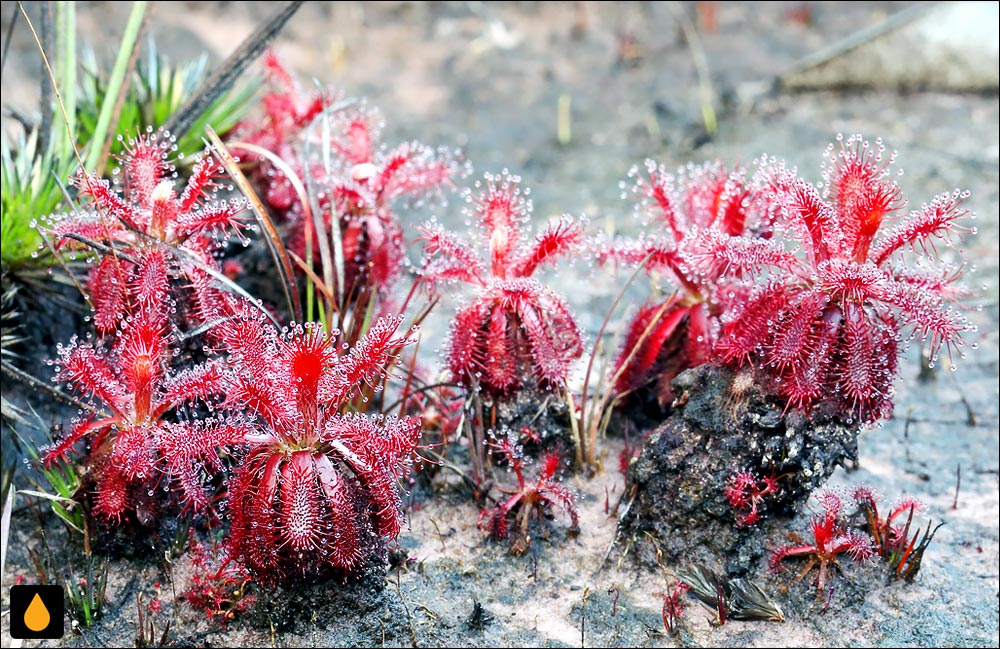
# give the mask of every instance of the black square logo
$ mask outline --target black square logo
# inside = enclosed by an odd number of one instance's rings
[[[10,636],[15,639],[58,639],[64,636],[64,591],[62,586],[54,585],[20,585],[10,587]]]

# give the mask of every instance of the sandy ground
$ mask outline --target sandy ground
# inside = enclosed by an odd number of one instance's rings
[[[673,6],[655,3],[385,4],[310,3],[294,17],[276,43],[289,66],[379,105],[386,118],[386,142],[416,138],[434,145],[461,146],[477,172],[510,168],[531,186],[538,219],[565,212],[588,215],[594,228],[637,229],[617,186],[630,166],[650,156],[670,165],[713,159],[747,163],[765,152],[784,158],[818,181],[821,151],[837,132],[861,132],[898,150],[904,192],[915,205],[956,187],[971,189],[978,233],[967,240],[976,345],[953,373],[941,370],[933,381],[919,382],[915,350],[902,368],[897,385],[896,419],[862,435],[858,469],[834,474],[834,485],[871,484],[889,498],[912,493],[927,503],[926,517],[944,523],[914,584],[886,583],[879,569],[847,567],[827,607],[814,601],[808,583],[783,586],[761,566],[759,579],[777,594],[787,617],[786,623],[732,622],[718,628],[692,599],[680,635],[663,633],[658,593],[666,590],[668,571],[638,567],[614,552],[600,569],[616,525],[605,512],[606,493],[613,504],[623,485],[615,461],[621,442],[608,439],[602,447],[609,469],[592,479],[571,478],[580,495],[581,535],[570,539],[558,532],[537,547],[537,572],[531,556],[510,557],[503,546],[486,543],[476,525],[477,510],[459,484],[444,478],[411,517],[399,544],[412,560],[388,577],[385,586],[325,584],[275,595],[289,605],[269,617],[265,611],[221,630],[165,592],[161,622],[173,618],[169,641],[214,646],[384,645],[393,646],[678,646],[996,646],[998,639],[1000,476],[998,417],[998,103],[996,90],[982,94],[900,93],[887,89],[790,94],[766,91],[775,75],[802,57],[904,8],[901,4],[719,4],[714,30],[702,29],[701,40],[715,90],[720,132],[708,139],[701,128],[696,70]],[[152,25],[161,48],[182,56],[207,51],[216,59],[227,54],[269,9],[245,3],[176,3],[158,6]],[[167,578],[152,562],[115,561],[104,618],[96,627],[55,645],[133,645],[137,591]],[[555,276],[592,338],[621,279],[580,264]],[[18,29],[3,81],[3,103],[32,103],[34,63],[25,30]],[[81,41],[121,28],[125,12],[110,3],[80,3]],[[28,514],[16,519],[4,584],[32,572],[24,552],[38,526]],[[562,95],[571,101],[572,141],[563,147],[556,142],[557,105]],[[426,340],[439,336],[448,320],[446,310],[423,331]],[[477,600],[492,620],[484,625],[468,624]],[[176,590],[183,588],[186,568],[182,561],[171,570]],[[462,223],[456,207],[435,211],[446,223]],[[805,530],[810,512],[804,512],[792,528]],[[14,4],[5,2],[2,9],[5,30]],[[954,508],[957,468],[961,467],[961,488]],[[799,21],[803,7],[811,14],[808,25]],[[785,530],[768,532],[778,544]],[[693,5],[679,5],[694,20]],[[11,644],[3,621],[3,647]]]

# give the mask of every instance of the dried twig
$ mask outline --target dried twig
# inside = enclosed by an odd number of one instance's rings
[[[276,36],[286,23],[303,4],[305,0],[296,0],[287,3],[277,11],[256,31],[245,39],[240,45],[213,73],[201,86],[198,90],[165,124],[165,128],[178,138],[182,137],[201,114],[220,96],[230,88],[251,62],[255,60]]]

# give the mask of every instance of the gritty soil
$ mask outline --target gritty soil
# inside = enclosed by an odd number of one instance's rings
[[[998,445],[998,204],[1000,200],[1000,109],[996,89],[983,94],[899,93],[889,89],[784,93],[772,83],[776,75],[802,57],[908,6],[894,3],[718,3],[714,27],[688,3],[393,3],[307,3],[280,34],[275,46],[291,68],[369,100],[386,116],[385,140],[460,146],[478,174],[508,168],[531,186],[537,220],[567,212],[588,215],[592,229],[636,234],[639,227],[618,186],[630,166],[652,156],[669,167],[708,160],[747,164],[764,153],[784,158],[817,181],[822,150],[837,132],[860,132],[900,151],[901,186],[913,205],[956,187],[969,188],[978,232],[966,239],[975,343],[954,373],[940,368],[921,377],[918,349],[909,350],[897,382],[895,419],[860,434],[857,465],[835,471],[828,485],[869,484],[890,500],[908,493],[927,504],[921,520],[944,521],[913,584],[889,581],[882,565],[846,565],[829,592],[817,594],[807,579],[768,573],[765,556],[748,564],[748,572],[782,605],[786,623],[730,622],[718,627],[692,598],[678,634],[665,634],[659,610],[680,560],[636,561],[625,553],[616,518],[623,510],[624,479],[616,467],[624,443],[613,429],[600,446],[601,472],[567,478],[580,495],[580,535],[567,535],[568,522],[557,517],[522,557],[486,540],[477,526],[478,509],[461,477],[443,469],[415,499],[393,563],[385,575],[258,590],[258,606],[223,629],[178,597],[190,581],[190,558],[161,561],[163,546],[132,558],[111,560],[104,617],[95,625],[50,642],[25,642],[26,646],[133,646],[137,637],[137,595],[160,583],[163,608],[155,620],[170,644],[213,646],[997,646],[1000,585],[1000,449]],[[267,3],[192,3],[158,3],[150,25],[161,50],[179,58],[208,52],[217,62],[272,10]],[[40,507],[16,511],[3,580],[3,607],[15,577],[36,578],[27,550],[38,547],[41,528],[63,563],[81,561],[61,526]],[[568,299],[592,343],[624,276],[579,263],[549,278]],[[38,60],[23,23],[16,28],[3,80],[3,102],[30,111],[36,102]],[[125,3],[80,3],[81,38],[107,58],[125,20]],[[676,10],[694,20],[715,90],[719,132],[708,136],[702,125],[697,71]],[[813,508],[807,505],[780,526],[760,527],[760,548],[780,546],[788,532],[806,533]],[[426,323],[422,333],[429,364],[445,333],[452,302]],[[570,106],[572,138],[561,144],[556,139],[560,98]],[[460,227],[463,218],[456,200],[432,211],[443,223]],[[613,315],[604,345],[611,349],[628,313]],[[624,303],[638,304],[649,295],[642,280],[629,288]],[[703,547],[699,557],[721,571],[727,561],[722,547],[714,564]],[[4,34],[15,3],[2,3]],[[417,206],[415,223],[432,212]],[[3,646],[12,646],[3,617]],[[48,418],[46,404],[33,404]]]

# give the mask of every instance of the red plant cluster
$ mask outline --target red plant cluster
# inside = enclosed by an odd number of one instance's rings
[[[163,490],[193,511],[211,513],[215,495],[205,483],[228,468],[228,455],[243,458],[226,485],[232,522],[230,552],[263,580],[333,568],[349,571],[384,549],[385,540],[396,538],[402,522],[396,480],[408,467],[419,436],[419,419],[358,415],[372,395],[381,390],[400,349],[414,340],[394,335],[402,318],[378,318],[353,350],[347,350],[337,332],[326,333],[317,325],[296,326],[281,335],[265,321],[259,307],[232,297],[217,282],[222,268],[218,259],[229,231],[241,231],[243,200],[214,201],[222,166],[210,153],[195,162],[182,192],[174,191],[176,171],[169,159],[173,140],[163,132],[131,139],[121,167],[122,194],[96,175],[81,172],[75,182],[82,200],[92,208],[52,218],[51,231],[62,245],[69,241],[95,250],[99,257],[87,288],[99,337],[60,348],[56,377],[91,400],[94,414],[76,421],[67,435],[42,457],[46,465],[78,452],[86,461],[85,484],[95,517],[106,523],[121,523],[127,514],[150,524],[164,499],[156,496]],[[197,336],[210,343],[194,353],[186,342]],[[386,175],[386,182],[400,182],[400,177]]]
[[[561,460],[557,452],[549,451],[541,457],[537,480],[530,481],[525,478],[523,450],[517,442],[518,436],[509,431],[494,438],[493,445],[495,451],[507,462],[517,479],[517,487],[504,492],[509,496],[491,508],[482,510],[479,516],[479,527],[488,532],[492,539],[501,540],[510,537],[512,550],[516,554],[521,554],[529,548],[531,543],[531,525],[533,517],[540,521],[544,517],[551,517],[553,508],[559,507],[571,518],[571,531],[578,531],[578,517],[575,505],[577,494],[559,482],[556,476]]]
[[[837,556],[844,554],[856,562],[868,561],[876,556],[876,548],[871,537],[850,527],[844,522],[842,514],[843,504],[842,498],[833,491],[825,490],[818,497],[824,509],[823,513],[813,517],[811,524],[813,542],[782,546],[773,552],[770,563],[772,570],[779,571],[787,558],[796,557],[808,559],[796,579],[801,579],[815,568],[817,572],[815,583],[818,593],[824,591],[832,569],[840,570]]]
[[[760,518],[762,505],[765,497],[772,496],[778,492],[778,480],[775,476],[760,477],[752,471],[740,470],[731,476],[725,491],[725,496],[729,504],[738,511],[737,526],[749,526],[755,524]]]
[[[106,334],[118,326],[122,313],[136,307],[129,300],[129,288],[145,270],[142,259],[149,255],[160,255],[166,258],[155,270],[177,280],[171,291],[177,306],[184,313],[192,326],[204,324],[214,318],[225,299],[225,294],[212,280],[212,274],[222,272],[218,257],[233,234],[243,240],[243,232],[248,226],[243,215],[246,205],[245,199],[216,200],[224,167],[209,149],[194,163],[183,191],[176,191],[176,169],[170,157],[176,146],[170,133],[160,130],[129,139],[114,186],[98,175],[80,170],[73,183],[85,208],[50,217],[50,230],[58,247],[69,245],[100,251],[101,258],[92,271],[88,287],[94,310],[94,324],[98,331]],[[139,287],[139,296],[146,293]]]
[[[95,414],[76,420],[66,436],[42,457],[46,465],[70,456],[80,442],[87,442],[82,456],[88,466],[87,483],[92,484],[93,512],[101,521],[118,523],[127,512],[137,512],[143,520],[155,514],[153,491],[176,483],[183,503],[196,511],[206,511],[211,499],[203,484],[206,477],[223,469],[217,449],[241,442],[245,430],[238,416],[192,416],[199,404],[211,406],[224,391],[222,366],[215,360],[179,368],[177,337],[169,318],[171,308],[166,256],[158,249],[142,252],[122,288],[123,302],[130,307],[118,313],[116,327],[100,340],[76,341],[59,349],[56,380],[67,382],[95,404]]]
[[[853,494],[854,501],[859,506],[867,524],[867,531],[872,537],[877,553],[884,562],[888,564],[894,578],[902,577],[907,581],[912,581],[920,569],[924,553],[942,523],[932,529],[929,521],[921,536],[919,525],[911,537],[910,532],[914,513],[923,508],[923,504],[913,497],[904,497],[894,504],[884,518],[880,516],[875,493],[868,487],[858,487]]]
[[[129,511],[137,514],[141,522],[150,522],[157,512],[153,491],[177,483],[182,504],[197,511],[207,511],[211,496],[204,486],[206,478],[224,468],[217,451],[242,440],[244,426],[238,417],[223,415],[197,416],[202,408],[211,408],[224,392],[222,365],[217,361],[189,362],[179,354],[183,330],[215,319],[229,298],[210,278],[221,268],[217,258],[232,231],[241,237],[243,200],[214,200],[222,167],[209,150],[195,162],[182,192],[175,191],[176,171],[169,157],[175,146],[169,134],[157,131],[130,140],[121,161],[119,189],[97,175],[80,171],[74,183],[85,208],[50,218],[50,230],[59,245],[87,246],[99,254],[87,287],[99,338],[73,342],[59,351],[57,380],[65,382],[94,402],[94,414],[75,421],[68,434],[42,457],[46,465],[68,457],[82,441],[87,445],[80,453],[90,470],[85,474],[96,517],[105,522],[120,522]]]
[[[663,602],[661,611],[661,615],[665,631],[671,634],[676,633],[679,627],[680,620],[683,616],[686,605],[686,600],[682,597],[690,591],[690,587],[685,583],[678,581],[674,585],[667,593],[654,593],[663,598]]]
[[[266,149],[288,164],[297,164],[296,142],[302,133],[324,109],[324,105],[336,98],[318,91],[314,93],[305,93],[296,79],[287,71],[273,51],[268,51],[264,56],[265,74],[269,89],[262,99],[263,113],[246,118],[235,127],[231,133],[232,139],[249,143]],[[297,206],[299,199],[291,180],[283,171],[259,156],[250,156],[260,164],[255,168],[253,177],[268,207],[282,220]],[[293,170],[300,173],[302,167],[296,166]]]
[[[244,567],[230,556],[217,557],[206,545],[199,543],[192,536],[191,545],[192,564],[194,571],[189,588],[183,595],[194,608],[204,611],[208,618],[224,626],[251,607],[256,599],[247,587],[252,583],[250,575]]]
[[[823,515],[814,517],[812,524],[814,543],[781,547],[772,554],[771,567],[777,571],[785,559],[791,557],[808,557],[808,561],[798,578],[802,577],[815,567],[820,567],[816,582],[818,592],[823,590],[829,576],[830,567],[839,569],[837,554],[845,553],[857,562],[878,558],[888,565],[891,577],[913,581],[920,569],[924,554],[941,524],[933,528],[929,521],[922,534],[919,525],[911,536],[911,527],[915,513],[923,505],[913,497],[904,497],[895,504],[884,518],[880,516],[877,504],[878,499],[873,490],[863,485],[854,489],[851,498],[865,520],[858,530],[849,526],[843,516],[843,498],[833,491],[824,491],[818,497],[825,510]]]
[[[780,164],[763,163],[758,183],[770,194],[787,233],[801,245],[801,253],[768,261],[772,274],[768,281],[759,283],[751,296],[728,314],[720,346],[721,359],[739,365],[758,362],[776,378],[781,393],[796,407],[828,402],[841,412],[868,422],[891,416],[893,388],[900,345],[915,337],[927,343],[932,362],[943,344],[950,350],[962,344],[961,334],[973,327],[953,303],[960,293],[953,285],[959,269],[937,259],[935,242],[950,245],[954,236],[967,230],[956,222],[969,214],[960,204],[969,194],[957,191],[943,195],[904,216],[899,213],[906,204],[889,170],[895,154],[886,156],[880,140],[873,145],[855,134],[827,150],[823,184],[819,190]],[[907,264],[902,257],[904,250],[917,248],[927,254],[919,264]]]
[[[662,302],[651,301],[642,306],[630,322],[613,370],[616,390],[620,395],[642,389],[650,384],[661,407],[668,407],[675,398],[669,384],[678,373],[711,360],[720,328],[719,315],[744,296],[740,270],[763,261],[760,242],[771,236],[771,218],[753,218],[751,188],[741,167],[729,172],[721,164],[689,165],[673,175],[650,159],[645,162],[645,176],[636,167],[630,171],[631,193],[638,198],[638,208],[650,230],[666,230],[666,236],[645,236],[631,241],[619,241],[600,253],[600,258],[644,265],[645,271],[665,274],[678,289]]]
[[[179,190],[169,134],[147,133],[129,141],[116,185],[82,171],[73,182],[84,209],[51,218],[58,246],[86,247],[97,255],[87,288],[97,335],[59,349],[56,378],[85,396],[93,407],[42,459],[47,465],[77,453],[83,458],[90,509],[102,523],[118,523],[132,514],[142,523],[157,510],[156,490],[168,490],[186,509],[211,513],[215,495],[206,483],[240,459],[226,481],[230,526],[226,560],[217,568],[196,557],[202,572],[188,597],[211,615],[226,619],[246,605],[245,587],[250,576],[265,582],[325,572],[348,573],[383,555],[404,524],[397,480],[409,471],[420,439],[420,419],[362,413],[383,388],[411,336],[398,334],[402,316],[369,317],[377,312],[353,300],[390,288],[405,258],[397,202],[437,193],[461,172],[455,155],[411,142],[391,149],[379,143],[381,117],[363,104],[332,105],[332,93],[305,96],[272,56],[267,63],[277,89],[266,97],[264,124],[243,126],[244,149],[262,152],[259,176],[269,203],[294,231],[291,247],[308,274],[317,262],[338,272],[336,289],[359,338],[309,322],[276,329],[257,305],[234,298],[222,288],[222,254],[232,234],[244,238],[243,199],[216,200],[223,166],[209,150],[195,162]],[[932,360],[942,346],[954,349],[971,326],[954,305],[959,269],[936,262],[936,246],[961,233],[963,192],[944,195],[908,215],[881,146],[853,136],[828,152],[819,190],[779,163],[764,159],[752,181],[717,164],[689,167],[676,177],[650,161],[632,189],[667,235],[615,244],[605,256],[668,274],[678,290],[664,301],[645,305],[631,324],[614,370],[619,394],[652,388],[661,407],[673,402],[669,381],[686,368],[712,360],[762,369],[791,407],[824,407],[868,423],[889,416],[899,348],[916,337],[927,342]],[[425,253],[420,279],[432,285],[466,283],[476,292],[453,319],[446,356],[452,378],[494,400],[561,387],[582,351],[581,333],[564,299],[535,278],[536,270],[581,247],[584,226],[566,215],[532,237],[526,232],[532,205],[518,178],[505,172],[477,184],[467,211],[482,249],[431,221],[419,230]],[[857,496],[875,541],[842,523],[841,500],[830,492],[821,498],[826,511],[812,521],[813,541],[776,550],[773,567],[792,557],[809,558],[802,575],[817,567],[820,589],[842,553],[860,561],[880,553],[902,577],[913,578],[932,532],[909,538],[914,505],[903,505],[881,520],[873,497]],[[536,477],[529,480],[516,434],[504,433],[491,446],[518,481],[495,506],[481,511],[478,524],[495,539],[510,538],[517,554],[531,546],[531,524],[562,510],[577,528],[576,495],[557,478],[561,457],[552,451],[541,456]],[[725,496],[744,526],[757,522],[778,481],[741,470],[732,477]],[[405,391],[400,404],[435,405],[443,437],[468,413]],[[664,623],[672,629],[680,612],[678,588],[664,602]],[[907,250],[927,253],[916,267],[903,262]],[[187,342],[196,337],[209,342],[199,350]]]
[[[305,95],[272,54],[266,62],[274,89],[264,97],[266,117],[262,124],[248,123],[235,136],[272,151],[285,165],[282,169],[264,160],[256,177],[271,208],[290,227],[289,249],[311,264],[333,264],[338,256],[343,262],[343,285],[337,290],[351,303],[374,288],[387,291],[401,272],[405,254],[401,221],[394,207],[402,200],[416,201],[439,194],[465,172],[456,154],[443,149],[435,149],[414,141],[390,148],[381,143],[382,118],[378,111],[362,102],[347,100],[338,102],[332,90]],[[318,198],[313,206],[302,205],[303,196],[297,192],[295,183]],[[323,225],[318,232],[316,219]],[[318,207],[320,215],[310,214]]]
[[[915,337],[926,343],[933,362],[942,346],[952,349],[962,345],[961,335],[973,328],[954,302],[962,293],[955,285],[961,269],[939,259],[936,244],[949,245],[967,229],[958,222],[970,213],[960,206],[968,194],[956,190],[904,215],[902,194],[889,169],[895,155],[887,155],[880,141],[872,144],[855,134],[828,149],[823,171],[824,182],[818,189],[780,162],[763,158],[749,186],[741,173],[726,174],[717,167],[696,168],[675,181],[650,162],[650,181],[640,180],[636,189],[663,218],[673,239],[645,239],[616,246],[611,254],[618,258],[669,270],[680,289],[664,305],[643,308],[630,329],[619,363],[618,389],[624,392],[658,379],[658,393],[669,395],[669,378],[707,359],[761,368],[792,407],[823,407],[847,418],[869,423],[892,416],[892,391],[900,349]],[[914,261],[906,252],[925,253]]]
[[[481,192],[474,198],[470,197],[473,207],[471,215],[478,225],[476,233],[485,245],[488,262],[484,264],[475,247],[432,221],[421,228],[426,254],[422,275],[430,282],[465,282],[477,290],[470,304],[458,312],[451,327],[447,361],[454,378],[470,389],[477,387],[492,398],[505,397],[533,385],[556,389],[564,384],[573,363],[582,353],[582,340],[576,322],[564,300],[532,276],[539,268],[574,250],[583,238],[583,227],[568,216],[551,223],[529,243],[523,231],[531,212],[531,202],[519,187],[520,179],[505,172],[497,177],[487,174]]]
[[[249,450],[230,483],[231,553],[261,579],[275,579],[291,574],[319,573],[331,568],[348,572],[383,547],[383,539],[394,539],[401,530],[401,504],[396,481],[407,469],[419,439],[419,419],[364,415],[348,411],[351,400],[367,400],[381,388],[400,349],[414,339],[395,336],[402,318],[388,317],[377,320],[353,350],[345,351],[338,344],[338,332],[328,333],[316,325],[296,326],[281,334],[265,322],[261,313],[248,307],[219,328],[219,335],[234,367],[227,390],[226,406],[252,414]]]

